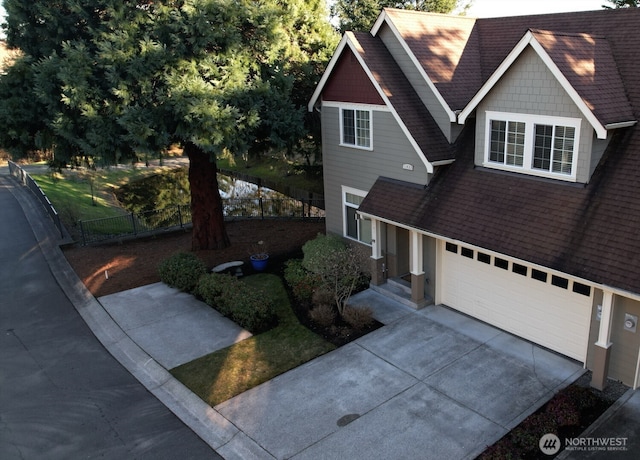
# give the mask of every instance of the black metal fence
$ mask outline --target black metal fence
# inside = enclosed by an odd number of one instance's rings
[[[60,234],[61,239],[65,238],[64,226],[63,226],[59,215],[46,195],[31,176],[19,166],[15,163],[11,161],[8,161],[9,170],[10,174],[19,179],[21,183],[29,188],[43,205],[55,224]]]
[[[189,205],[181,205],[136,214],[132,213],[113,217],[82,221],[78,221],[83,245],[115,238],[121,238],[177,228],[184,228],[191,225],[191,211]],[[229,220],[253,218],[264,219],[270,218],[313,219],[324,218],[324,200],[267,199],[263,198],[234,198],[232,199],[223,199],[223,205],[225,220]]]
[[[184,228],[191,225],[192,219],[190,205],[181,205],[139,213],[130,213],[112,217],[90,220],[82,220],[78,222],[82,245],[103,241],[110,239],[141,235],[169,229]],[[226,220],[254,218],[262,219],[273,218],[304,219],[317,219],[325,217],[323,196],[317,194],[310,198],[237,198],[223,199],[223,212]],[[65,238],[64,226],[56,210],[38,184],[18,165],[9,160],[9,169],[10,173],[31,189],[45,207],[59,230],[61,238]],[[296,191],[299,197],[305,193]]]

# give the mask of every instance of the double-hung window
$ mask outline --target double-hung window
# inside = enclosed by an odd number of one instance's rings
[[[357,210],[367,193],[347,187],[343,187],[344,229],[344,236],[361,242],[367,244],[371,244],[372,235],[371,220],[363,217],[357,214]]]
[[[535,169],[563,174],[571,174],[575,141],[575,128],[570,126],[535,124],[535,139],[533,161],[532,167]]]
[[[578,141],[580,120],[572,118],[550,117],[510,113],[492,112],[487,112],[485,160],[484,165],[490,167],[525,172],[530,174],[569,180],[575,180]]]
[[[371,148],[371,111],[352,108],[341,108],[341,141],[343,145],[346,145],[368,149]]]
[[[513,121],[497,120],[491,120],[491,146],[489,156],[490,161],[503,164],[523,167],[525,142],[525,123]]]

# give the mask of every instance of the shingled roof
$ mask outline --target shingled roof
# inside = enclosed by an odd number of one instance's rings
[[[620,10],[499,18],[476,19],[392,9],[386,9],[372,32],[377,33],[386,17],[390,26],[402,39],[446,102],[451,111],[462,111],[509,55],[527,32],[531,31],[552,60],[602,125],[625,122],[632,119],[630,107],[616,64],[616,59],[606,37],[608,29],[617,26],[618,21],[626,23],[629,18],[621,18]]]
[[[386,8],[381,16],[382,21],[386,15],[390,20],[393,28],[400,35],[428,76],[453,111],[464,107],[482,84],[479,35],[475,26],[476,19],[466,17],[425,13],[409,10]],[[376,35],[378,28],[382,25],[380,20],[372,30],[372,34]]]
[[[349,37],[383,92],[422,152],[430,162],[435,162],[454,158],[453,149],[438,126],[430,113],[426,108],[388,50],[380,40],[367,33],[348,33]]]
[[[640,129],[637,125],[617,130],[589,183],[583,185],[482,168],[474,165],[474,123],[470,120],[457,142],[458,156],[455,163],[441,167],[427,188],[383,178],[378,179],[359,208],[361,212],[507,255],[595,282],[640,294]],[[604,120],[614,114],[620,102],[614,97],[624,91],[628,111],[621,116],[637,119],[640,114],[640,62],[637,51],[640,47],[640,8],[592,12],[476,20],[483,58],[483,75],[486,79],[495,71],[513,46],[530,28],[548,48],[548,39],[562,42],[550,52],[557,53],[577,45],[579,53],[587,52],[583,45],[590,42],[595,55],[608,52],[610,60],[601,55],[595,62],[615,63],[619,85],[613,96],[607,96],[607,87],[616,85],[596,67],[571,84],[584,86],[582,92],[594,109]],[[555,63],[570,62],[571,56],[554,56]],[[600,89],[589,87],[590,82]]]

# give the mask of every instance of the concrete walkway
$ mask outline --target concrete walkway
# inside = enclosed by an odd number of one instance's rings
[[[226,459],[321,458],[386,459],[427,458],[472,459],[545,402],[558,390],[575,380],[584,371],[579,364],[439,305],[416,312],[368,290],[354,297],[353,303],[371,306],[384,327],[339,349],[320,357],[212,408],[204,403],[170,375],[167,368],[193,358],[184,354],[184,342],[197,330],[222,331],[219,317],[187,314],[180,319],[180,347],[159,347],[163,340],[160,334],[177,314],[162,310],[178,303],[176,293],[153,284],[122,295],[131,308],[123,308],[123,301],[112,303],[107,296],[99,302],[91,296],[70,267],[59,249],[44,236],[43,221],[30,219],[47,261],[60,286],[87,324],[108,350],[150,391],[208,444]],[[611,420],[628,420],[627,410],[636,415],[635,396],[618,408]],[[242,337],[242,330],[235,330],[223,340],[196,353],[206,353]],[[144,311],[154,307],[154,321],[146,321]],[[189,458],[208,458],[203,453]]]
[[[227,459],[285,459],[350,458],[359,459],[450,458],[473,458],[541,405],[555,392],[582,374],[582,366],[444,307],[433,307],[417,312],[371,291],[365,291],[352,298],[352,304],[371,305],[376,315],[386,326],[348,345],[305,364],[211,409],[198,401],[186,400],[190,412],[208,411],[211,446]],[[148,363],[159,363],[168,369],[248,337],[247,333],[218,315],[203,315],[211,309],[192,297],[158,283],[97,299],[127,335],[116,346],[125,348],[131,339],[149,355]]]
[[[151,285],[141,287],[101,297],[98,300],[108,313],[118,324],[129,338],[139,346],[165,369],[171,369],[217,350],[225,348],[239,341],[249,338],[253,335],[193,296],[169,287],[162,283],[156,283]]]

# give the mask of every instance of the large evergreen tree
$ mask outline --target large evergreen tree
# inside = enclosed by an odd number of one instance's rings
[[[472,0],[355,0],[336,0],[332,8],[332,14],[338,18],[339,22],[339,27],[342,32],[347,30],[360,31],[369,31],[383,8],[395,8],[438,13],[452,13],[455,9],[463,13],[471,6]]]
[[[35,124],[22,131],[16,122],[11,136],[0,134],[0,143],[13,148],[52,148],[58,159],[83,154],[110,165],[141,154],[157,155],[174,143],[180,143],[190,160],[189,176],[192,194],[193,250],[226,247],[229,243],[224,227],[221,201],[217,186],[215,158],[221,153],[242,154],[251,149],[290,148],[305,135],[304,107],[338,38],[328,22],[325,0],[261,0],[152,0],[122,1],[112,0],[38,1],[4,0],[8,15],[6,31],[9,44],[22,50],[25,57],[0,80],[0,95],[7,94],[20,83],[20,70],[25,84],[13,98],[37,101],[37,107],[9,105],[0,100],[0,120],[9,122],[13,114],[33,119]]]

